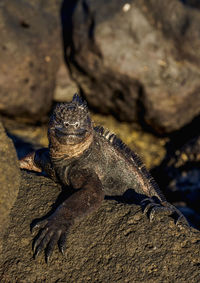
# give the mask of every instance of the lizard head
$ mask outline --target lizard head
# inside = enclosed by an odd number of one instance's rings
[[[65,145],[73,145],[80,144],[90,136],[92,135],[93,129],[92,123],[90,117],[88,110],[87,103],[80,98],[76,93],[71,102],[67,103],[58,103],[56,106],[50,119],[49,128],[49,138],[53,137],[54,141],[56,139],[60,144]]]

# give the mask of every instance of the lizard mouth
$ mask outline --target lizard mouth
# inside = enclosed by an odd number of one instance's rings
[[[87,132],[88,131],[84,129],[80,129],[74,132],[68,132],[67,129],[61,128],[56,128],[55,131],[56,136],[59,138],[65,138],[63,137],[70,138],[80,138],[84,137]]]

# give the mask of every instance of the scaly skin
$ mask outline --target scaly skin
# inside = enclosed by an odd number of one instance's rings
[[[87,106],[78,95],[74,95],[72,102],[68,103],[61,103],[57,105],[51,117],[48,130],[49,148],[40,149],[24,158],[20,161],[20,168],[42,172],[44,172],[67,188],[70,186],[75,192],[64,201],[50,217],[37,223],[33,228],[40,227],[40,234],[35,238],[33,248],[35,257],[45,249],[45,253],[46,261],[48,261],[57,242],[62,253],[64,253],[66,245],[66,238],[69,227],[73,224],[74,220],[82,217],[98,209],[105,195],[114,196],[122,196],[126,191],[131,189],[139,199],[145,213],[149,216],[151,221],[156,215],[176,215],[177,223],[183,223],[187,224],[187,221],[178,209],[169,204],[137,155],[133,152],[114,135],[102,128],[93,128]]]

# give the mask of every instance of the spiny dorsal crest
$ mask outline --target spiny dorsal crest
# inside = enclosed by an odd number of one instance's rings
[[[108,130],[106,130],[102,127],[100,126],[98,126],[94,128],[96,132],[97,132],[103,137],[111,143],[113,147],[115,147],[117,150],[122,152],[126,157],[130,159],[132,158],[132,154],[134,154],[130,148],[125,144],[124,145],[123,141],[119,138],[113,133]],[[139,163],[139,159],[138,157],[138,161]],[[142,163],[141,159],[140,162]]]
[[[75,94],[71,102],[65,102],[57,103],[54,109],[53,114],[50,120],[53,119],[59,120],[66,119],[69,114],[70,116],[70,112],[73,111],[73,115],[75,118],[78,117],[81,119],[85,117],[88,113],[88,109],[86,101],[83,101],[81,97],[77,94]]]
[[[77,108],[82,109],[86,111],[88,111],[87,102],[83,100],[82,99],[78,94],[74,94],[74,95],[71,102],[65,102],[57,103],[56,108],[55,106],[55,111],[59,111],[61,113],[65,112],[68,109]]]
[[[98,126],[93,129],[97,132],[112,144],[113,148],[114,147],[124,155],[127,159],[132,160],[136,163],[138,168],[141,169],[145,166],[144,165],[142,161],[138,155],[134,152],[119,138],[113,133],[112,134],[109,130],[105,130],[102,126]]]
[[[98,126],[94,127],[94,130],[100,134],[100,136],[102,136],[112,144],[113,143],[113,139],[117,137],[116,136],[115,134],[110,132],[109,130],[105,130],[102,126]]]
[[[87,110],[87,102],[83,100],[82,99],[76,92],[74,95],[71,103],[73,103],[77,105],[79,107]]]

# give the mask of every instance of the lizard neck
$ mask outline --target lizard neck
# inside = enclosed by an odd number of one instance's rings
[[[57,160],[68,160],[68,161],[76,159],[83,155],[84,152],[88,150],[93,142],[93,133],[90,134],[90,135],[86,137],[83,141],[77,144],[73,145],[64,145],[59,143],[56,138],[51,139],[49,146],[50,151],[50,155],[52,159],[52,160],[56,161]]]

